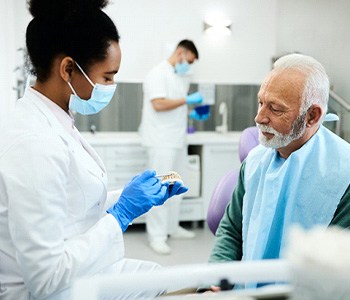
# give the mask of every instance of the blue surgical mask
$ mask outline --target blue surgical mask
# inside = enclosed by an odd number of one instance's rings
[[[176,63],[175,66],[175,72],[179,75],[183,75],[187,73],[190,69],[190,64],[185,60],[181,63]]]
[[[75,62],[78,67],[82,73],[89,82],[93,87],[90,99],[86,100],[80,98],[75,91],[70,82],[67,82],[71,89],[73,93],[70,97],[69,105],[69,109],[83,115],[88,115],[95,114],[99,112],[108,105],[112,98],[115,92],[117,86],[116,84],[104,85],[96,83],[94,84],[78,64]]]

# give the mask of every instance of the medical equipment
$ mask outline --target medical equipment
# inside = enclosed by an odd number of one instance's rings
[[[190,68],[190,64],[185,60],[181,63],[176,63],[175,68],[175,72],[180,75],[183,75],[189,72]]]
[[[76,64],[82,73],[88,81],[93,87],[92,93],[91,94],[90,99],[86,100],[79,97],[75,91],[71,83],[67,81],[68,84],[73,93],[70,97],[69,105],[69,109],[73,111],[77,112],[83,115],[88,115],[95,114],[99,112],[108,105],[112,98],[115,92],[117,85],[113,84],[105,85],[97,83],[94,84],[79,65],[77,62]]]
[[[76,282],[73,289],[73,300],[81,299],[88,300],[97,300],[100,295],[107,296],[116,295],[120,296],[138,292],[147,294],[152,292],[165,290],[171,292],[182,289],[203,286],[209,286],[216,283],[219,285],[222,279],[227,279],[230,283],[265,282],[288,282],[290,278],[290,267],[288,262],[283,260],[264,260],[260,261],[243,262],[239,261],[225,263],[209,264],[195,264],[182,266],[168,267],[152,272],[141,272],[130,274],[103,276],[81,279]],[[284,294],[288,294],[291,290],[290,286],[284,285],[279,291],[283,290]],[[244,295],[245,291],[236,291],[237,295],[242,294]],[[256,293],[256,290],[250,292]]]
[[[156,176],[156,177],[160,177],[162,183],[169,182],[169,185],[172,185],[176,182],[174,181],[178,181],[183,184],[183,182],[180,175],[176,172],[175,171],[171,171],[171,172],[167,174],[157,175]]]
[[[347,231],[334,226],[327,229],[320,226],[316,226],[310,230],[306,231],[300,227],[295,227],[290,231],[289,240],[289,246],[286,254],[291,264],[291,272],[292,270],[291,282],[294,290],[292,300],[302,299],[333,300],[349,299],[350,295],[349,277],[350,275],[349,269],[350,263],[350,233]]]

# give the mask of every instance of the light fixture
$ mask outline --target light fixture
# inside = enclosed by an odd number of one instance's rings
[[[231,27],[232,23],[231,20],[219,18],[214,18],[204,21],[203,26],[203,30],[205,34],[212,35],[230,35],[231,33]]]

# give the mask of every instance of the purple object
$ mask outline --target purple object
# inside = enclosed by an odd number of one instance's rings
[[[259,129],[255,126],[251,127],[249,127],[243,130],[240,138],[239,145],[239,156],[241,163],[244,160],[250,151],[252,149],[259,144]]]
[[[189,126],[187,130],[188,135],[189,134],[191,134],[195,133],[196,130],[195,127],[191,126]]]
[[[210,201],[207,214],[207,223],[209,228],[213,234],[215,234],[218,226],[223,216],[226,207],[232,196],[233,191],[237,183],[239,171],[233,169],[226,174],[220,179],[215,188]]]
[[[232,169],[232,170],[225,174],[218,182],[214,190],[210,200],[207,215],[207,225],[214,235],[221,220],[228,202],[231,200],[233,191],[237,183],[238,178],[239,174],[239,170]],[[239,155],[241,162],[245,159],[251,149],[255,147],[259,144],[258,135],[258,127],[249,127],[242,131],[239,144]]]
[[[208,114],[210,112],[210,108],[209,105],[200,105],[202,106],[198,106],[193,109],[200,115],[200,116]]]

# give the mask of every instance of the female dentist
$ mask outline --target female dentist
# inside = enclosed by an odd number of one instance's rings
[[[124,247],[122,234],[133,219],[148,211],[153,205],[161,205],[171,196],[185,192],[187,188],[178,183],[170,190],[168,184],[162,184],[155,176],[155,171],[148,170],[136,176],[127,184],[119,197],[106,191],[107,181],[105,168],[100,158],[79,133],[70,114],[71,109],[82,114],[96,114],[109,103],[115,91],[114,76],[118,71],[121,58],[118,31],[110,18],[101,9],[107,5],[107,0],[29,0],[29,11],[34,17],[27,27],[26,40],[29,56],[37,79],[34,86],[26,89],[24,97],[18,101],[12,119],[1,132],[0,139],[0,299],[68,299],[72,285],[78,277],[115,272],[133,272],[158,268],[158,264],[124,259]]]

